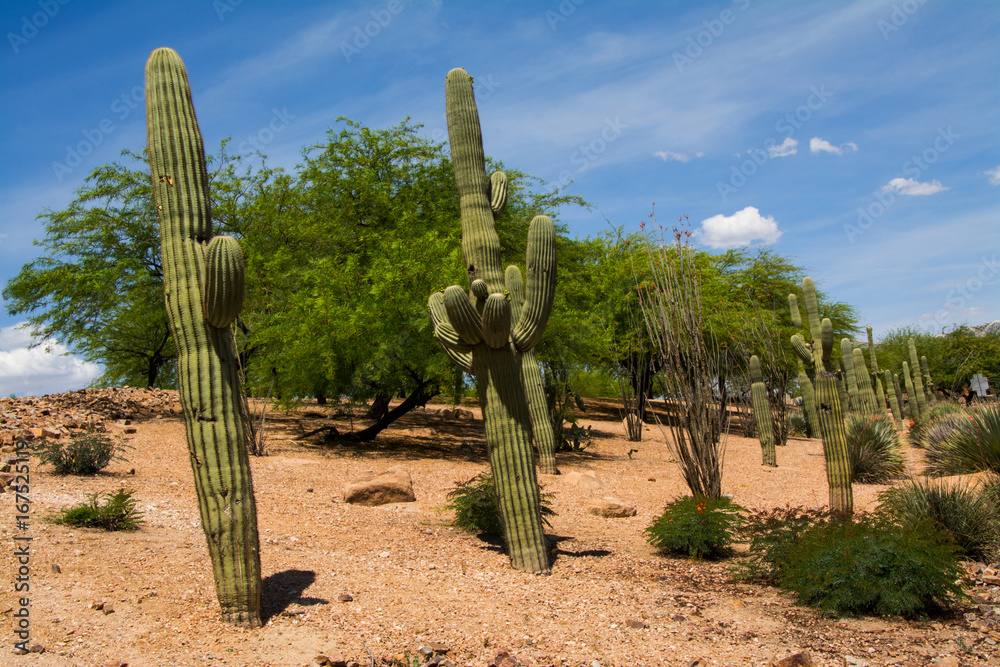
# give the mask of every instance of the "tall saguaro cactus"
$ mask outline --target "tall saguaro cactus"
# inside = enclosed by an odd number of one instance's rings
[[[908,342],[908,347],[910,359],[910,371],[912,374],[912,381],[915,391],[911,393],[910,400],[916,402],[921,419],[916,419],[917,422],[926,417],[927,411],[926,398],[924,388],[924,384],[921,375],[921,368],[914,339],[909,337]]]
[[[773,467],[777,466],[776,448],[773,434],[771,409],[759,359],[755,354],[750,359],[749,365],[751,381],[751,395],[753,410],[758,436],[762,449],[762,464]]]
[[[247,450],[244,445],[239,396],[238,365],[231,326],[243,303],[243,259],[237,241],[227,236],[213,238],[207,173],[202,139],[196,119],[186,69],[175,51],[160,47],[150,55],[146,67],[148,153],[154,197],[159,216],[165,302],[171,331],[178,351],[178,385],[201,520],[212,564],[218,599],[224,620],[241,626],[260,626],[261,580],[256,508]]]
[[[798,378],[803,400],[803,406],[809,430],[809,436],[814,437],[820,432],[818,417],[816,413],[816,409],[813,383],[806,369],[807,364],[811,369],[813,365],[811,355],[799,353],[798,358],[799,369]],[[789,294],[788,299],[792,324],[798,329],[802,329],[802,323],[801,314],[795,294]],[[804,343],[799,335],[799,340]],[[791,343],[795,344],[794,338]]]
[[[831,507],[834,511],[849,514],[853,512],[853,496],[849,455],[843,417],[843,409],[838,378],[833,371],[831,356],[833,345],[833,327],[830,318],[820,320],[818,302],[814,282],[810,277],[805,277],[802,286],[812,343],[808,343],[798,334],[792,335],[792,347],[803,361],[816,370],[815,393],[816,409],[824,448]]]
[[[456,68],[446,76],[446,99],[449,141],[460,202],[463,250],[471,291],[454,285],[430,297],[429,308],[439,342],[452,359],[475,374],[484,417],[487,444],[505,529],[505,537],[513,567],[537,573],[549,573],[540,510],[540,496],[531,444],[532,426],[523,372],[523,354],[533,349],[540,338],[551,311],[556,280],[555,227],[547,216],[535,216],[528,232],[526,271],[523,303],[519,297],[520,271],[515,267],[501,270],[499,238],[494,227],[498,190],[506,179],[486,176],[480,123],[471,78],[464,69]]]

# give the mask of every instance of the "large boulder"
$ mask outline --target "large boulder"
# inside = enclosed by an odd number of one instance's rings
[[[638,513],[635,507],[613,497],[606,497],[589,501],[586,505],[586,509],[591,514],[607,518],[624,518],[634,516]]]
[[[395,466],[380,474],[356,480],[345,487],[344,500],[348,503],[372,506],[401,502],[415,502],[411,476],[405,466]]]

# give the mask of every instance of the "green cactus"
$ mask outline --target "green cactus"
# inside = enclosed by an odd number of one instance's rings
[[[833,326],[828,317],[820,320],[818,302],[813,279],[805,277],[802,286],[812,343],[806,343],[798,333],[792,337],[793,348],[805,365],[815,370],[815,399],[819,428],[823,441],[829,488],[831,508],[835,511],[847,514],[853,513],[853,498],[849,455],[842,408],[844,401],[840,392],[846,393],[843,383],[832,371]],[[796,318],[797,306],[793,310],[793,322]],[[790,298],[790,305],[796,303]]]
[[[235,240],[225,237],[213,238],[207,173],[203,145],[191,98],[191,92],[183,62],[173,50],[161,48],[152,52],[146,66],[148,151],[155,204],[159,214],[165,300],[171,332],[178,350],[178,384],[201,519],[212,563],[218,598],[225,621],[244,626],[260,626],[261,576],[255,500],[240,411],[240,387],[234,339],[230,326],[241,307],[243,296],[243,259]]]
[[[897,389],[898,385],[898,377],[893,377],[889,370],[885,370],[883,374],[889,402],[894,421],[897,427],[902,427],[902,419],[901,404]]]
[[[876,354],[876,348],[873,339],[873,330],[871,326],[867,326],[866,329],[869,348],[869,353],[871,361],[871,373],[876,376],[880,375]]]
[[[930,374],[929,365],[926,356],[921,356],[920,361],[923,377],[925,392],[929,401],[934,399],[933,384]]]
[[[798,379],[803,401],[804,412],[810,436],[815,437],[820,433],[818,417],[816,411],[813,383],[806,371],[806,366],[813,367],[812,359],[804,340],[798,334],[792,337],[792,344],[797,354],[799,368]],[[802,322],[801,315],[795,294],[788,294],[788,300],[792,323],[797,329],[802,329]]]
[[[921,377],[921,368],[914,339],[909,337],[908,342],[910,361],[910,367],[912,375],[912,381],[916,395],[915,397],[911,393],[911,402],[915,400],[918,407],[919,415],[923,416],[927,414],[926,398],[924,390],[924,384]]]
[[[470,294],[456,285],[430,297],[429,307],[437,338],[452,359],[475,374],[485,421],[487,443],[511,561],[514,568],[539,573],[550,572],[542,528],[540,497],[531,445],[532,422],[524,371],[524,353],[531,351],[542,335],[552,307],[556,279],[555,228],[548,216],[535,216],[529,228],[526,264],[527,276],[523,299],[508,297],[519,288],[506,282],[513,272],[501,270],[499,239],[494,222],[505,198],[497,194],[507,186],[504,175],[487,178],[479,117],[474,98],[471,77],[461,68],[450,71],[446,80],[447,119],[453,166],[460,199],[463,253],[470,283]]]
[[[911,420],[919,424],[921,421],[921,413],[919,403],[916,397],[917,391],[912,378],[908,362],[902,362],[903,374],[908,401],[909,413]]]
[[[899,374],[892,374],[893,391],[900,409],[899,413],[898,421],[902,421],[905,417],[904,412],[905,407]]]
[[[771,411],[767,393],[767,389],[763,380],[759,358],[755,355],[750,357],[751,395],[754,417],[762,450],[762,465],[777,467],[775,440],[773,436]]]
[[[872,417],[876,415],[878,411],[876,399],[871,383],[871,379],[868,373],[863,353],[859,347],[852,350],[856,381],[858,385],[858,393],[860,401],[860,409],[863,415]]]
[[[842,406],[845,411],[849,410],[858,412],[862,412],[861,400],[856,371],[855,373],[854,357],[851,342],[848,338],[841,339],[841,359],[844,369],[844,375],[851,404]]]

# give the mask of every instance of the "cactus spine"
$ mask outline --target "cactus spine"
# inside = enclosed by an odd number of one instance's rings
[[[832,371],[831,354],[833,346],[833,324],[827,317],[820,321],[818,303],[814,282],[810,277],[805,277],[802,286],[812,343],[808,344],[797,334],[792,338],[793,347],[804,363],[811,363],[816,372],[815,394],[817,415],[823,442],[829,489],[831,510],[847,514],[853,513],[853,499],[850,464],[843,418],[841,391],[845,391],[842,383]]]
[[[500,262],[500,244],[494,223],[504,197],[497,198],[497,190],[505,187],[505,177],[487,178],[479,117],[474,98],[472,80],[463,68],[450,71],[446,80],[447,119],[452,159],[460,201],[463,253],[470,283],[470,294],[455,285],[430,297],[429,308],[439,342],[463,368],[471,368],[476,378],[485,421],[486,437],[512,567],[536,573],[550,572],[540,513],[540,497],[531,445],[531,419],[522,358],[540,339],[551,310],[556,280],[555,227],[547,216],[536,216],[531,222],[528,237],[524,299],[513,303],[509,296],[512,291]]]
[[[754,416],[762,451],[762,465],[777,467],[776,450],[772,427],[772,416],[767,394],[767,389],[763,380],[759,358],[755,354],[750,358],[751,394]]]
[[[248,455],[243,439],[235,346],[230,326],[241,306],[243,295],[243,260],[236,241],[222,237],[213,239],[207,173],[202,140],[195,116],[186,70],[178,54],[162,47],[152,52],[146,66],[148,152],[155,203],[159,214],[165,301],[172,334],[178,350],[178,384],[201,519],[212,564],[218,599],[224,620],[242,626],[260,626],[261,579],[256,510]]]

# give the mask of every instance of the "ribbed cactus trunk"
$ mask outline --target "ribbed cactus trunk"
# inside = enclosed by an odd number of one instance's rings
[[[148,150],[155,203],[159,214],[165,300],[171,331],[178,352],[177,375],[194,483],[223,619],[240,626],[261,626],[261,579],[256,510],[247,450],[243,438],[239,393],[238,367],[231,325],[243,302],[243,261],[237,242],[225,236],[213,239],[207,173],[202,140],[195,116],[185,65],[173,50],[160,48],[151,53],[146,68]]]
[[[824,453],[826,462],[831,510],[848,515],[853,512],[853,498],[850,463],[843,413],[840,402],[840,393],[836,386],[837,378],[831,373],[821,373],[817,380],[817,399],[823,439]]]
[[[529,229],[523,304],[511,299],[512,285],[506,284],[516,267],[501,270],[499,241],[494,222],[505,201],[506,179],[500,171],[487,179],[479,118],[475,103],[471,77],[462,69],[453,69],[446,78],[446,93],[449,140],[460,202],[462,225],[462,248],[470,283],[470,293],[455,285],[430,297],[429,308],[438,341],[455,362],[476,376],[493,476],[504,522],[506,540],[513,568],[544,574],[550,571],[541,521],[540,496],[531,444],[532,425],[523,369],[523,354],[533,348],[541,337],[552,306],[556,278],[555,229],[549,217],[536,216]]]
[[[898,374],[892,374],[893,390],[898,404],[900,408],[899,417],[900,421],[904,419],[905,405],[900,379]]]
[[[806,364],[812,365],[812,358],[801,336],[795,335],[792,340],[793,348],[798,343],[801,349],[796,349],[799,366],[798,379],[803,401],[803,408],[810,436],[815,438],[820,434],[819,423],[816,408],[813,383],[806,370]],[[803,325],[800,311],[795,294],[788,294],[788,300],[792,323],[796,328],[801,329]]]
[[[917,391],[910,370],[908,362],[902,362],[904,383],[908,400],[907,404],[911,420],[917,423],[921,423],[921,415],[920,406],[916,396]]]
[[[858,386],[858,392],[861,412],[866,416],[872,417],[876,415],[878,410],[877,402],[865,362],[862,350],[856,348],[852,351],[853,357],[856,381]]]
[[[849,396],[850,404],[841,406],[845,412],[849,410],[858,412],[862,412],[861,407],[861,400],[856,372],[854,362],[854,357],[850,340],[844,337],[841,341],[841,359],[844,369],[844,375]]]
[[[921,370],[914,339],[910,338],[908,342],[910,361],[910,370],[912,374],[912,381],[916,397],[911,393],[910,398],[911,402],[916,401],[919,414],[923,419],[927,413],[926,397],[924,391],[924,384],[921,377]]]
[[[923,375],[923,380],[926,394],[929,402],[935,398],[932,381],[929,370],[929,365],[926,356],[920,356],[920,362]]]
[[[886,392],[888,396],[889,406],[892,412],[893,418],[897,428],[902,426],[902,414],[900,401],[896,389],[896,384],[893,376],[890,371],[886,370],[883,373]]]
[[[771,410],[758,356],[754,355],[750,358],[751,395],[754,417],[758,436],[762,450],[762,465],[777,467],[777,462],[775,440],[773,434]]]

